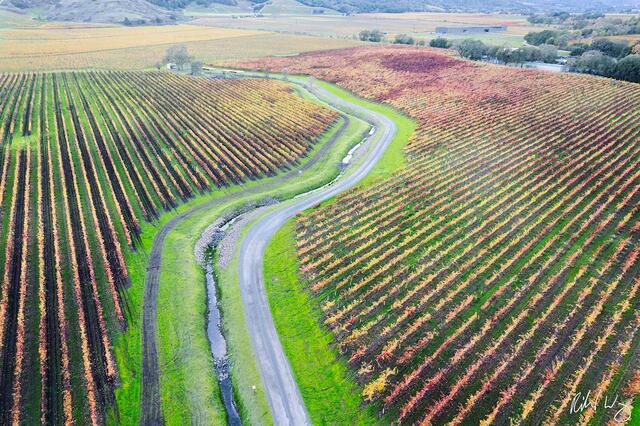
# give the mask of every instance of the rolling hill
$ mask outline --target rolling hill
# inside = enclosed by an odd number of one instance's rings
[[[395,13],[415,11],[512,12],[525,13],[554,10],[577,12],[596,10],[610,12],[636,10],[640,8],[640,0],[613,0],[609,1],[595,0],[582,1],[578,0],[565,0],[561,6],[551,0],[492,0],[487,2],[480,0],[400,0],[393,2],[381,0],[138,0],[0,0],[0,7],[26,12],[46,20],[86,22],[121,23],[126,20],[132,24],[171,23],[182,20],[184,10],[196,8],[197,13],[230,14],[248,14],[257,13],[269,15],[309,15],[317,13],[329,14],[333,12],[348,13],[389,12]]]
[[[584,1],[578,0],[566,0],[561,3],[549,0],[524,1],[520,0],[492,0],[488,1],[476,0],[401,0],[390,2],[383,0],[299,0],[303,3],[312,6],[320,6],[351,13],[376,12],[438,11],[477,11],[482,12],[511,11],[524,12],[558,10],[574,11],[599,10],[608,11],[619,10],[636,9],[640,6],[640,2],[633,0],[613,0],[609,1],[593,0]]]
[[[180,19],[182,15],[180,11],[168,9],[149,2],[145,0],[99,0],[95,1],[87,0],[2,0],[0,5],[8,9],[20,12],[24,12],[42,19],[50,21],[95,22],[106,23],[121,23],[126,19],[132,22],[139,22],[172,23]]]

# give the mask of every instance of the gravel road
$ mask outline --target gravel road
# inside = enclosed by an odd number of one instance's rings
[[[347,190],[362,180],[372,169],[382,156],[397,132],[396,124],[385,116],[349,102],[332,94],[320,87],[293,79],[321,100],[343,111],[366,121],[374,126],[375,132],[370,138],[374,143],[356,169],[331,185],[290,202],[284,203],[258,220],[249,230],[241,245],[238,264],[239,279],[245,314],[252,342],[275,424],[298,426],[311,423],[298,387],[276,331],[265,291],[263,268],[263,257],[266,246],[271,238],[289,219],[298,213]]]

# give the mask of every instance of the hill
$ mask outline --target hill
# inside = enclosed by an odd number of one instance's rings
[[[7,0],[2,6],[18,11],[27,12],[42,19],[52,21],[94,22],[103,23],[122,23],[126,19],[134,23],[173,23],[180,19],[183,14],[179,11],[167,9],[145,0],[12,0]]]
[[[387,103],[417,120],[417,129],[405,150],[407,165],[391,177],[373,182],[296,218],[295,227],[298,262],[292,264],[309,283],[304,286],[322,313],[320,321],[332,331],[338,350],[360,384],[363,397],[385,415],[401,424],[608,424],[620,408],[629,409],[638,393],[640,270],[640,86],[595,77],[546,73],[464,61],[427,48],[364,47],[281,58],[248,61],[235,65],[305,74],[332,81],[360,96]],[[617,394],[618,409],[571,411],[573,396],[589,392],[594,401]],[[620,424],[630,416],[622,410],[617,419]]]
[[[153,23],[171,23],[181,20],[185,9],[198,14],[248,15],[256,13],[267,15],[302,15],[344,13],[431,11],[464,12],[506,12],[523,13],[557,11],[581,12],[594,10],[607,12],[637,10],[640,6],[640,0],[613,0],[609,1],[595,0],[566,0],[561,5],[551,0],[493,0],[487,1],[477,0],[399,0],[392,2],[384,0],[0,0],[0,6],[33,14],[47,20],[86,22],[121,23],[126,19],[134,25]]]
[[[636,0],[609,0],[605,1],[599,0],[565,0],[561,2],[549,0],[535,0],[531,1],[515,0],[491,0],[487,1],[479,0],[398,0],[391,2],[384,0],[300,0],[300,2],[311,6],[318,6],[330,8],[344,12],[352,13],[375,12],[439,11],[494,12],[498,11],[521,12],[566,10],[574,12],[591,10],[610,11],[617,11],[640,7],[640,3]]]

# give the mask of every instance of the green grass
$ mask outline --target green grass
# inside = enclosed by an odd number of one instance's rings
[[[225,420],[205,330],[206,301],[204,271],[196,264],[193,248],[203,229],[224,213],[250,201],[270,196],[286,199],[332,180],[339,172],[339,163],[351,146],[360,141],[369,128],[365,122],[351,117],[351,123],[340,140],[311,168],[296,178],[257,194],[250,194],[199,213],[180,223],[166,238],[163,252],[158,299],[158,347],[160,355],[162,408],[167,424],[180,424],[206,420],[206,424],[224,424]],[[220,302],[232,365],[231,374],[242,416],[247,424],[272,424],[269,409],[247,330],[234,261],[228,269],[219,272]],[[141,324],[135,323],[114,342],[114,350],[120,371],[121,384],[116,392],[119,417],[112,412],[108,423],[137,424],[139,416],[141,342],[140,333]],[[132,282],[129,298],[134,309],[133,318],[140,319],[143,300],[143,287],[148,253],[157,230],[176,214],[208,201],[270,180],[266,179],[199,197],[180,207],[174,212],[164,214],[156,224],[143,224],[142,248],[136,253],[127,253],[126,258]],[[385,177],[405,164],[402,149],[415,128],[415,123],[389,107],[362,100],[331,84],[319,83],[329,90],[353,102],[388,115],[396,121],[399,131],[387,153],[367,180]],[[318,143],[308,158],[312,157],[337,129],[341,123],[337,123]],[[326,352],[335,355],[327,342],[323,340]],[[334,370],[332,380],[338,380],[340,370]],[[342,383],[352,383],[348,377],[342,376]],[[308,99],[314,97],[303,92]]]
[[[360,185],[368,185],[377,180],[389,177],[395,172],[406,166],[406,159],[403,149],[411,138],[418,124],[413,120],[400,112],[389,106],[373,102],[360,98],[348,91],[333,84],[322,81],[317,81],[318,85],[332,93],[352,103],[366,108],[386,116],[395,122],[397,127],[397,133],[384,155],[367,176]]]
[[[370,406],[362,408],[363,401],[359,390],[351,375],[345,362],[338,357],[338,352],[334,347],[332,334],[320,324],[321,312],[309,293],[303,289],[308,285],[299,275],[298,260],[294,243],[295,232],[293,221],[289,221],[271,240],[265,252],[265,282],[267,294],[277,330],[310,415],[313,424],[355,424],[360,425],[377,423],[374,410]]]

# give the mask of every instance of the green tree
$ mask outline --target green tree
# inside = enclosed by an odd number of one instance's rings
[[[544,44],[539,46],[540,56],[540,60],[541,60],[547,63],[556,63],[558,56],[558,49],[552,45]]]
[[[458,44],[457,49],[460,55],[465,58],[473,60],[480,60],[485,54],[487,50],[487,46],[483,42],[476,40],[467,39],[462,41]]]
[[[430,47],[437,48],[450,48],[451,46],[451,41],[447,39],[442,37],[432,39],[429,43]]]
[[[368,30],[361,31],[359,34],[359,37],[361,41],[375,42],[381,42],[384,38],[384,34],[379,30],[375,29],[370,31]]]
[[[570,49],[570,54],[573,56],[580,56],[589,50],[589,45],[585,43],[577,43],[573,45],[572,45]]]
[[[536,62],[542,60],[542,54],[540,49],[536,47],[530,46],[523,46],[515,51],[515,55],[516,63],[532,62]]]
[[[191,62],[191,74],[194,75],[201,75],[203,67],[203,62],[200,60],[195,60]]]
[[[616,58],[621,58],[626,56],[631,53],[631,46],[627,42],[621,41],[616,41],[604,38],[600,39],[593,41],[590,47],[590,50],[596,50],[601,52],[606,55]]]
[[[405,34],[397,34],[395,38],[394,43],[396,44],[400,44],[411,45],[415,44],[415,40],[412,37]]]
[[[578,71],[604,76],[612,76],[616,70],[616,59],[606,55],[599,51],[587,51],[577,60],[575,65]]]
[[[544,30],[539,32],[531,32],[525,35],[525,41],[529,44],[536,46],[543,44],[552,44],[555,39],[560,36],[561,33],[559,31],[549,30]]]
[[[640,83],[640,55],[636,54],[632,54],[618,61],[616,68],[615,74],[615,78],[622,80],[638,83]]]
[[[494,53],[494,57],[499,61],[506,64],[512,63],[513,61],[512,52],[516,49],[513,49],[509,47],[502,47],[497,49]]]

